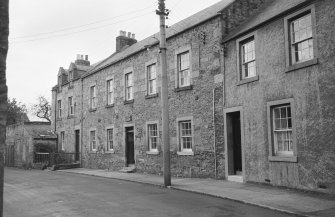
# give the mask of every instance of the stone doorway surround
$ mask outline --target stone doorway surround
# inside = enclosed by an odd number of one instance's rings
[[[225,174],[226,180],[230,181],[241,182],[245,182],[245,163],[244,142],[244,120],[243,122],[244,117],[243,112],[243,108],[244,107],[240,106],[239,107],[235,107],[229,108],[224,109],[224,128],[225,148]],[[230,171],[233,169],[229,167],[229,162],[230,160],[235,161],[231,159],[230,158],[229,153],[228,128],[230,127],[228,121],[230,115],[234,114],[235,113],[239,113],[240,123],[240,137],[241,155],[242,171],[237,172],[235,171],[233,175]]]

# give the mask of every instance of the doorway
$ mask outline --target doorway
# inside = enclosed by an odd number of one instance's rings
[[[134,164],[135,164],[134,151],[134,127],[130,126],[132,127],[125,127],[125,144],[126,162],[126,166],[128,166]]]
[[[244,166],[243,153],[243,140],[241,110],[225,112],[225,124],[226,156],[226,176],[229,181],[243,182],[243,176],[244,172],[243,170]]]
[[[79,161],[80,155],[80,130],[75,130],[75,160],[76,162]]]

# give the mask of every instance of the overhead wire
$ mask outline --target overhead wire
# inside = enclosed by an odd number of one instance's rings
[[[152,12],[151,10],[150,12],[129,18],[129,19],[122,20],[117,22],[107,24],[98,26],[96,27],[85,29],[78,31],[67,33],[50,36],[46,37],[33,39],[22,41],[18,41],[10,42],[10,44],[24,43],[34,41],[44,40],[47,39],[61,37],[69,35],[71,35],[87,31],[89,31],[97,29],[105,28],[109,26],[124,22],[140,17],[144,17],[143,16],[153,13]]]

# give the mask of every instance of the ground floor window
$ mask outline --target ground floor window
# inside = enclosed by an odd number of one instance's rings
[[[158,142],[158,128],[156,123],[154,124],[149,124],[147,125],[148,133],[148,141],[149,151],[153,152],[157,152]]]
[[[270,102],[268,102],[268,109],[267,107],[268,114],[269,136],[269,140],[270,160],[281,161],[285,161],[287,160],[292,161],[296,161],[297,146],[295,137],[294,118],[294,110],[293,99],[286,99]]]
[[[65,147],[65,132],[63,131],[61,132],[60,145],[60,150],[64,150],[63,151],[65,150],[64,145]]]
[[[113,146],[113,129],[107,129],[107,151],[113,151],[114,147]]]
[[[293,155],[293,150],[292,129],[292,122],[291,109],[290,105],[282,105],[273,108],[273,127],[274,143],[275,153],[279,155],[282,154],[286,154]]]
[[[192,145],[193,147],[192,140],[192,127],[191,120],[187,120],[185,121],[179,121],[179,138],[180,148],[182,152],[192,152]]]
[[[97,131],[93,130],[91,131],[90,132],[90,145],[91,151],[95,151],[97,150],[96,141],[96,132]]]

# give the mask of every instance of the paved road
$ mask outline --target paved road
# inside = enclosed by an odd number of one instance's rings
[[[31,171],[8,168],[5,168],[5,174],[4,207],[4,217],[143,217],[236,217],[242,216],[255,217],[278,217],[291,216],[286,214],[277,212],[232,201],[220,199],[198,194],[162,188],[155,186],[111,179],[74,174],[61,173],[48,171],[30,170]]]

